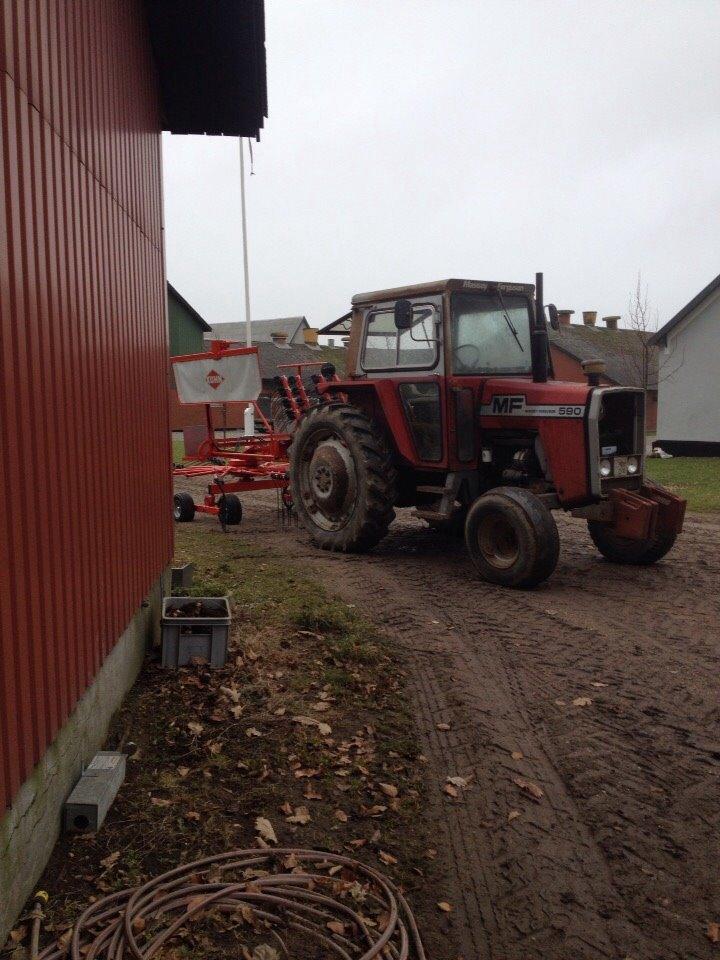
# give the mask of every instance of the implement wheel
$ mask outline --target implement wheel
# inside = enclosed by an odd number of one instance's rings
[[[362,552],[377,544],[385,535],[393,519],[396,494],[396,473],[390,452],[380,431],[363,412],[351,405],[322,405],[314,409],[299,423],[291,449],[290,479],[293,501],[300,521],[316,545],[323,549],[347,552]]]
[[[224,526],[238,525],[242,519],[242,505],[239,497],[233,494],[227,494],[220,497],[218,505],[218,521]]]
[[[195,513],[195,504],[191,495],[184,492],[175,495],[173,501],[173,514],[175,522],[190,522],[194,519]]]
[[[602,555],[609,561],[622,564],[647,565],[655,563],[667,554],[673,546],[677,537],[676,533],[661,534],[645,540],[631,540],[617,536],[613,531],[610,525],[593,521],[588,521],[588,530],[595,545]]]
[[[539,498],[523,488],[499,487],[481,496],[473,504],[468,514],[465,527],[465,538],[468,551],[480,575],[487,581],[509,587],[533,587],[546,579],[554,572],[559,556],[559,538],[556,525],[549,510]]]

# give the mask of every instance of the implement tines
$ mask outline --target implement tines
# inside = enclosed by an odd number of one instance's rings
[[[345,856],[310,850],[284,848],[272,850],[236,850],[180,866],[136,888],[112,894],[91,905],[80,917],[73,932],[69,955],[72,960],[149,960],[194,917],[214,909],[227,914],[249,907],[257,919],[262,920],[288,960],[293,956],[276,927],[294,930],[318,942],[330,956],[348,960],[427,960],[417,926],[406,900],[390,880],[375,869]],[[362,886],[366,902],[385,922],[381,931],[377,920],[363,914],[361,905],[343,899],[357,882]],[[40,960],[60,960],[68,955],[66,946],[58,941],[40,953]],[[353,877],[353,882],[316,871],[339,869]],[[245,873],[244,879],[222,879],[218,874]],[[334,922],[342,924],[342,934],[329,925]],[[283,872],[270,872],[279,867]]]

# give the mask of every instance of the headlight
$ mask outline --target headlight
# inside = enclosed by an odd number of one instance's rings
[[[611,476],[612,472],[612,465],[611,461],[606,459],[602,459],[599,463],[599,472],[602,477],[607,477]]]
[[[635,457],[629,457],[627,463],[627,471],[629,475],[634,475],[638,473],[640,467],[639,458]]]

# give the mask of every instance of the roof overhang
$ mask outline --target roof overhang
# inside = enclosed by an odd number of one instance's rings
[[[690,301],[673,317],[659,330],[653,335],[649,341],[649,345],[664,345],[668,335],[674,328],[699,307],[714,293],[720,288],[720,275],[718,275]]]
[[[319,329],[319,335],[325,335],[340,334],[345,335],[349,333],[351,325],[352,311],[349,312],[338,318],[327,325]]]
[[[205,134],[258,138],[267,112],[264,0],[144,0],[152,49],[160,83],[163,129],[176,134]]]
[[[355,295],[351,301],[353,305],[397,299],[403,297],[413,297],[443,293],[447,291],[482,292],[495,292],[499,290],[504,294],[518,293],[527,296],[533,296],[535,285],[492,281],[481,281],[464,279],[448,279],[438,281],[369,292]]]

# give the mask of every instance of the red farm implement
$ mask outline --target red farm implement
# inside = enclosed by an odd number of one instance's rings
[[[190,479],[210,478],[203,502],[197,504],[189,492],[177,492],[174,497],[174,517],[177,522],[192,522],[196,513],[216,515],[223,526],[239,524],[242,518],[240,493],[276,489],[284,507],[289,511],[292,507],[289,480],[288,449],[292,441],[291,429],[313,403],[321,402],[314,388],[318,383],[337,378],[330,368],[311,376],[310,382],[303,382],[304,368],[322,366],[321,362],[282,365],[276,381],[280,405],[279,424],[287,424],[288,430],[276,429],[278,424],[269,422],[256,402],[261,388],[257,347],[233,348],[225,341],[212,341],[209,352],[172,358],[180,404],[201,404],[205,405],[206,437],[199,445],[195,456],[184,458],[183,465],[173,468],[173,477]],[[239,436],[219,435],[214,423],[213,407],[226,403],[239,403],[253,410],[254,432]]]

